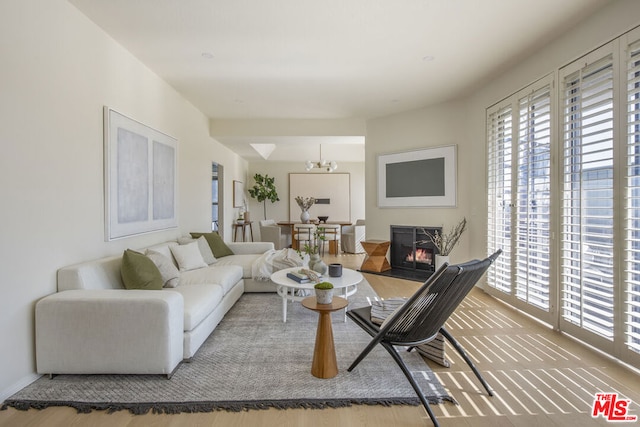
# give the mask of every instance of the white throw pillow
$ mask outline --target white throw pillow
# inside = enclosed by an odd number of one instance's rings
[[[200,236],[196,241],[197,241],[199,249],[204,260],[206,264],[210,265],[216,262],[217,260],[214,255],[209,244],[204,236]]]
[[[162,253],[148,249],[145,254],[157,267],[160,272],[164,285],[164,287],[171,288],[177,287],[179,283],[179,271],[170,259]]]
[[[147,249],[159,253],[163,255],[173,262],[173,258],[172,254],[170,250],[170,245],[168,244],[164,244],[160,245],[155,245]]]
[[[193,242],[197,242],[200,251],[204,261],[209,265],[210,265],[218,261],[217,260],[214,255],[209,244],[204,236],[201,236],[197,239],[195,239],[189,236],[190,237],[181,237],[177,240],[180,245],[188,244]]]
[[[199,249],[197,241],[184,245],[172,246],[171,251],[178,264],[180,271],[187,271],[208,266],[204,260]]]

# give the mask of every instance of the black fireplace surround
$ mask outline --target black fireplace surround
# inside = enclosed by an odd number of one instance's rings
[[[438,249],[431,241],[427,234],[442,233],[442,227],[390,225],[390,260],[392,269],[399,269],[425,273],[427,276],[435,270],[435,255],[439,253]]]

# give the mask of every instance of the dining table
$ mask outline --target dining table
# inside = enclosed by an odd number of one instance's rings
[[[321,222],[317,219],[311,219],[309,222],[316,225],[327,224],[335,224],[340,225],[342,232],[342,227],[352,225],[352,221],[331,221]],[[293,233],[293,228],[295,224],[301,224],[303,221],[278,221],[277,225],[285,227],[289,227],[288,233],[291,234]]]
[[[288,227],[287,231],[284,232],[291,236],[292,247],[295,249],[296,244],[293,237],[294,233],[293,234],[295,224],[300,224],[303,222],[298,220],[299,221],[280,221],[276,224],[283,227]],[[317,226],[324,224],[335,224],[340,225],[340,233],[342,233],[342,227],[345,226],[352,225],[352,222],[348,221],[331,221],[321,222],[316,218],[314,219],[310,219],[309,223],[311,223]]]

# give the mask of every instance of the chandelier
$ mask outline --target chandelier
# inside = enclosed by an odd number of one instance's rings
[[[320,143],[320,160],[317,162],[313,162],[308,159],[305,163],[305,167],[306,171],[309,171],[315,167],[318,168],[326,168],[326,172],[332,172],[336,170],[338,166],[336,162],[334,161],[325,160],[322,156],[322,146]]]

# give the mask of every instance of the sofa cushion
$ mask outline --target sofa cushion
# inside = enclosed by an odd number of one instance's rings
[[[219,284],[223,289],[225,295],[233,286],[243,278],[243,270],[241,266],[237,265],[226,265],[222,266],[217,263],[215,265],[205,268],[203,268],[182,273],[180,279],[180,285]]]
[[[184,236],[186,237],[181,237],[177,240],[180,245],[187,244],[196,241],[200,250],[202,256],[205,262],[209,265],[213,264],[217,261],[207,241],[204,236],[200,236],[197,240],[190,236]]]
[[[126,289],[133,289],[156,290],[162,289],[164,283],[160,272],[152,260],[143,254],[129,249],[124,251],[122,260],[121,271],[122,279]]]
[[[198,245],[200,251],[205,262],[209,265],[213,264],[217,261],[205,237],[201,235],[196,241]]]
[[[191,331],[196,327],[208,316],[212,313],[222,300],[224,294],[221,286],[212,284],[201,284],[189,286],[180,286],[169,291],[178,292],[183,296],[184,304],[184,331]]]
[[[161,253],[151,249],[147,249],[145,253],[148,258],[158,267],[165,287],[173,288],[179,285],[179,276],[180,274],[173,261]]]
[[[214,256],[217,258],[225,257],[234,254],[232,250],[226,245],[220,236],[217,232],[204,233],[200,233],[192,232],[191,236],[196,239],[202,236],[204,236],[207,241],[208,242]]]
[[[233,265],[240,266],[243,272],[242,275],[243,278],[252,278],[252,268],[253,264],[256,260],[262,256],[262,254],[246,254],[242,255],[235,255],[227,256],[221,259],[219,259],[215,266],[224,266]]]
[[[188,244],[175,246],[171,247],[171,251],[178,264],[180,271],[186,271],[206,267],[208,267],[202,256],[196,241]]]
[[[182,245],[186,244],[191,243],[197,239],[192,238],[194,237],[188,236],[182,236],[177,239],[178,244]]]
[[[158,244],[145,248],[148,250],[152,250],[156,252],[160,253],[170,259],[175,266],[176,264],[170,249],[171,246],[175,246],[178,244],[175,242],[164,242],[166,243]]]

